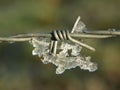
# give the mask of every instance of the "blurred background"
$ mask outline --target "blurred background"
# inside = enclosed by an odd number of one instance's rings
[[[14,44],[6,43],[0,43],[0,90],[120,90],[120,52],[120,37],[114,37],[116,38],[104,39],[100,39],[86,40],[86,43],[96,48],[98,50],[94,53],[88,50],[84,49],[82,50],[82,54],[88,56],[89,54],[92,58],[92,61],[98,63],[98,67],[99,69],[95,72],[91,73],[87,71],[80,70],[79,67],[70,70],[66,70],[63,74],[59,75],[55,75],[55,66],[51,64],[46,64],[48,65],[43,64],[37,56],[32,56],[32,52],[33,48],[28,42],[20,43],[12,43]],[[0,36],[9,36],[22,33],[43,32],[49,32],[53,30],[66,29],[71,29],[76,19],[80,14],[82,20],[86,25],[88,29],[92,30],[97,29],[102,29],[106,30],[110,28],[120,29],[120,0],[0,0]]]

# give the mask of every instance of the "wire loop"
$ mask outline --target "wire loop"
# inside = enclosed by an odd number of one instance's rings
[[[55,30],[51,33],[52,36],[52,40],[58,41],[69,40],[68,35],[69,37],[69,31],[67,30]],[[66,33],[66,31],[67,31],[67,32]]]

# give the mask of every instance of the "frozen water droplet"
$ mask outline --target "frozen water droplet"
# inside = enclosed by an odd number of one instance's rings
[[[58,66],[56,70],[56,74],[62,74],[65,70],[63,66]]]
[[[87,69],[91,72],[93,72],[97,70],[97,64],[96,63],[92,63],[90,64],[89,65],[89,69]]]
[[[35,48],[32,52],[32,55],[37,55],[38,54]]]

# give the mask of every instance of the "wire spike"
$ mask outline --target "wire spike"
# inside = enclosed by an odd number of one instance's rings
[[[72,34],[75,30],[77,26],[77,25],[79,22],[81,18],[79,15],[78,18],[77,18],[75,23],[74,24],[73,28],[72,28],[71,32]]]

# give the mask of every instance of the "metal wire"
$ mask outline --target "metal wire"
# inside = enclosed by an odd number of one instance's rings
[[[0,42],[22,42],[29,41],[34,37],[46,37],[51,38],[50,47],[50,53],[54,55],[56,54],[57,45],[58,41],[69,40],[74,43],[81,45],[81,46],[93,51],[94,51],[96,50],[92,47],[88,45],[83,43],[83,42],[78,41],[77,38],[85,39],[83,38],[91,39],[92,37],[92,39],[96,38],[94,39],[98,38],[96,39],[101,38],[107,38],[114,37],[120,35],[120,31],[111,30],[110,32],[110,30],[106,31],[85,31],[81,33],[70,33],[70,31],[66,30],[53,30],[55,31],[51,31],[53,32],[49,34],[50,33],[46,34],[48,33],[44,34],[46,33],[36,33],[24,34],[20,34],[15,36],[7,37],[0,37]]]
[[[76,21],[71,31],[65,30],[55,30],[51,32],[53,33],[35,33],[21,34],[13,36],[7,37],[0,37],[0,42],[4,42],[2,41],[9,42],[23,42],[32,40],[33,37],[44,37],[51,38],[49,50],[50,50],[50,54],[55,55],[56,55],[57,49],[57,45],[59,40],[60,41],[68,40],[74,43],[81,45],[81,46],[93,51],[95,51],[95,48],[92,47],[84,43],[77,40],[78,38],[81,39],[90,39],[107,38],[114,37],[120,35],[120,31],[116,31],[115,29],[110,29],[106,31],[101,30],[97,31],[99,30],[93,31],[87,30],[83,30],[85,27],[84,22],[83,24],[80,20],[80,16],[79,16]],[[79,31],[79,33],[74,33],[75,31]]]

